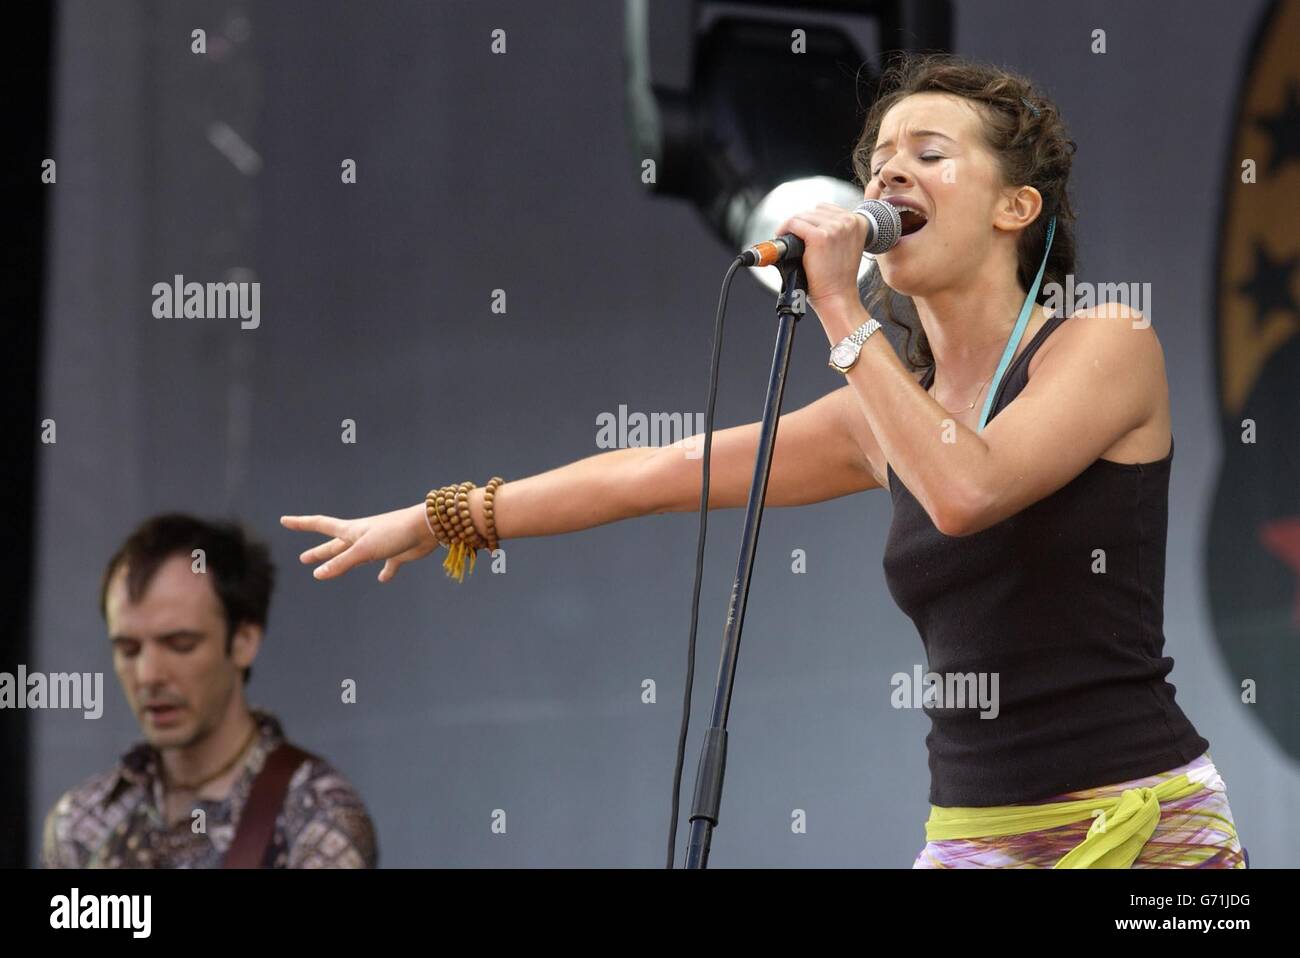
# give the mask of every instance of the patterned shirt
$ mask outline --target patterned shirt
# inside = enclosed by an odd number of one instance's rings
[[[94,776],[64,794],[49,812],[44,827],[42,862],[46,868],[220,868],[255,778],[270,752],[285,739],[276,717],[253,709],[258,731],[241,773],[224,800],[195,800],[203,816],[188,815],[174,825],[167,824],[158,753],[152,746],[141,742],[125,754],[116,770]],[[301,764],[293,774],[262,866],[274,868],[374,868],[377,863],[377,844],[372,823],[362,801],[348,781],[323,760],[313,758]]]

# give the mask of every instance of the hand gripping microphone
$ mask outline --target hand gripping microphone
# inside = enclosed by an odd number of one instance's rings
[[[894,205],[875,199],[867,199],[852,211],[861,215],[868,221],[868,230],[864,246],[864,253],[877,254],[886,252],[898,242],[902,232],[900,215]],[[770,266],[786,260],[800,258],[804,251],[804,242],[794,234],[788,233],[754,245],[741,252],[740,257],[744,266],[757,267]]]

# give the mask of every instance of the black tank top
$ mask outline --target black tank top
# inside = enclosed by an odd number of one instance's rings
[[[1099,458],[1066,485],[1017,514],[972,535],[946,537],[889,466],[893,515],[883,558],[886,582],[895,601],[917,626],[928,660],[926,669],[945,683],[960,673],[984,674],[988,692],[997,673],[998,715],[968,695],[962,708],[954,697],[925,708],[933,723],[927,739],[931,777],[930,803],[941,806],[985,806],[1040,801],[1068,791],[1116,783],[1165,771],[1191,761],[1209,748],[1176,703],[1174,686],[1166,680],[1174,661],[1163,653],[1163,611],[1168,487],[1173,448],[1169,452],[1161,461],[1126,465]],[[990,414],[990,421],[1024,389],[1030,357],[1065,317],[1050,317],[1006,371]],[[921,384],[928,389],[935,371],[931,367]]]

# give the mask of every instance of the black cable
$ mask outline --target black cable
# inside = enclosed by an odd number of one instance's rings
[[[675,864],[675,846],[679,813],[680,792],[686,742],[688,735],[694,674],[698,617],[707,526],[711,448],[725,308],[730,285],[736,271],[742,264],[742,258],[738,256],[731,264],[723,280],[715,321],[714,341],[709,381],[702,469],[702,484],[695,574],[684,698],[673,785],[673,798],[667,859],[667,869],[673,869]]]

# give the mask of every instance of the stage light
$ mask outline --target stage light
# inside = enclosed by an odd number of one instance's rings
[[[775,236],[777,228],[790,216],[824,202],[851,209],[861,202],[862,193],[854,184],[826,176],[815,176],[788,181],[775,187],[752,208],[741,231],[739,246],[743,248]],[[774,267],[751,267],[750,271],[758,281],[774,292],[780,292],[781,272]],[[867,282],[875,260],[864,254],[858,277],[858,285],[863,288]]]
[[[626,0],[627,117],[643,183],[655,194],[689,199],[725,246],[735,250],[771,236],[771,229],[794,213],[825,201],[851,209],[861,200],[861,189],[853,184],[851,153],[878,85],[877,71],[887,49],[948,50],[952,18],[947,0],[876,2],[825,0],[800,4],[761,2],[722,4],[698,0]],[[846,19],[874,26],[878,47],[869,58],[843,24]],[[777,269],[751,269],[752,276],[772,290],[780,287]],[[867,257],[858,276],[860,286],[870,282],[873,264]]]

